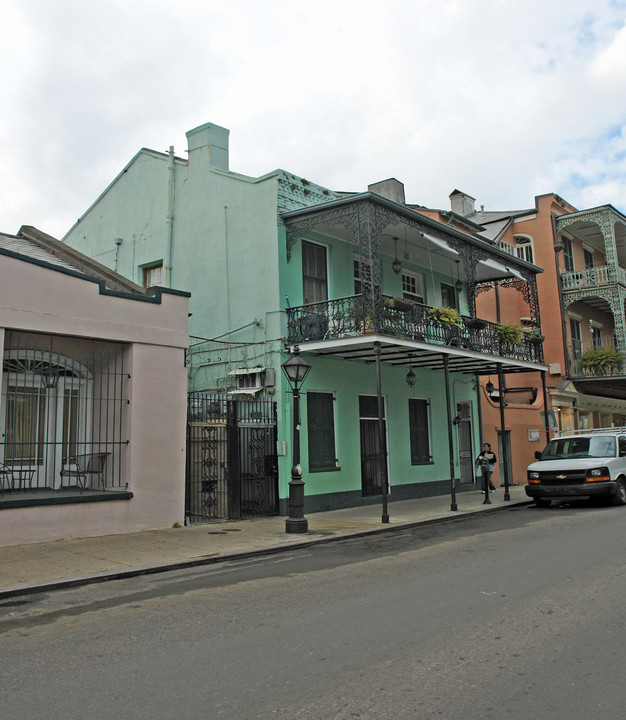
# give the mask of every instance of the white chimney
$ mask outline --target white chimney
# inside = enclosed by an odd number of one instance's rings
[[[457,189],[456,189],[449,195],[451,208],[452,212],[465,217],[475,213],[475,199],[467,194]]]

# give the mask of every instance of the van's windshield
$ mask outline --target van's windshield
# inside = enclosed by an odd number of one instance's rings
[[[610,457],[614,457],[616,453],[615,437],[597,436],[595,437],[566,437],[551,440],[541,455],[541,460],[548,460],[593,457],[599,458]]]

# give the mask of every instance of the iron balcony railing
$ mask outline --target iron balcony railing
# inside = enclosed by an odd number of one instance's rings
[[[618,266],[611,268],[608,266],[596,266],[596,267],[577,270],[562,273],[561,278],[562,287],[564,291],[573,290],[579,290],[587,288],[592,289],[601,286],[607,286],[616,282],[626,287],[626,271],[622,268]]]
[[[523,333],[519,342],[509,343],[499,341],[498,324],[467,316],[461,316],[461,325],[449,327],[431,318],[428,313],[432,306],[383,296],[376,308],[376,318],[361,295],[337,299],[325,301],[287,309],[289,342],[295,344],[309,341],[332,340],[375,333],[439,345],[455,346],[478,352],[533,362],[543,363],[542,337],[536,334]]]

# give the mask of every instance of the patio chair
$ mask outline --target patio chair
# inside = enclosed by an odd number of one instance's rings
[[[61,478],[66,477],[75,478],[77,484],[82,492],[87,486],[87,478],[95,478],[97,483],[101,484],[103,492],[105,489],[105,483],[104,472],[106,460],[109,453],[105,452],[99,453],[89,453],[67,458],[67,465],[75,465],[74,469],[65,469],[61,471]],[[61,479],[61,486],[63,481]]]
[[[0,495],[4,497],[4,482],[5,478],[10,480],[11,484],[9,489],[14,489],[14,478],[12,469],[0,462]]]

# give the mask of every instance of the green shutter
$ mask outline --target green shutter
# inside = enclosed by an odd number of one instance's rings
[[[334,419],[334,399],[332,393],[307,392],[307,419],[308,441],[309,471],[336,470],[336,457]]]

